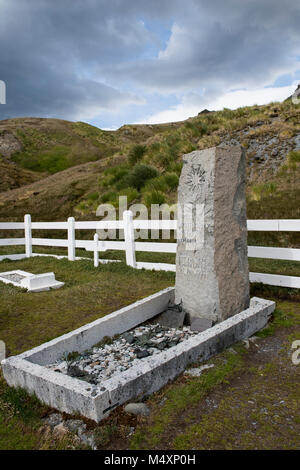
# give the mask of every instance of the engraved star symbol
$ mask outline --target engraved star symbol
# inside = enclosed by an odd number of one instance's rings
[[[205,173],[206,173],[200,165],[198,165],[192,167],[191,171],[187,177],[187,183],[193,191],[194,191],[198,190],[201,185],[205,180]]]

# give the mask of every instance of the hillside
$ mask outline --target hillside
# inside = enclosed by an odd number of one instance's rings
[[[61,220],[71,215],[77,218],[93,219],[99,202],[109,202],[117,205],[119,195],[128,195],[128,203],[143,202],[148,206],[152,203],[175,202],[182,154],[222,143],[239,143],[244,146],[247,156],[247,193],[249,218],[300,218],[300,107],[287,100],[282,103],[240,108],[234,111],[226,109],[219,112],[206,112],[182,122],[156,125],[126,125],[115,131],[104,131],[84,123],[63,121],[55,119],[23,118],[0,121],[0,168],[1,172],[0,199],[0,220],[11,220],[22,219],[24,213],[31,213],[34,220]]]
[[[35,172],[21,168],[19,166],[11,164],[11,163],[0,159],[0,173],[1,177],[0,182],[0,193],[4,192],[30,184],[38,180],[45,175],[42,174],[38,174]]]
[[[0,155],[5,159],[14,163],[23,168],[37,172],[42,172],[55,173],[76,165],[104,158],[113,154],[120,148],[120,144],[113,134],[94,127],[88,124],[77,122],[72,122],[56,119],[32,118],[17,118],[13,119],[0,121]]]

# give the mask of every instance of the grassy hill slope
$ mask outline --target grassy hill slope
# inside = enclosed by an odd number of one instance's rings
[[[42,174],[40,175],[35,172],[21,168],[19,166],[10,164],[6,161],[0,161],[0,176],[1,174],[0,183],[0,193],[4,192],[30,184],[38,180],[42,177]]]
[[[55,173],[76,165],[90,161],[98,160],[114,154],[119,148],[120,144],[114,134],[109,132],[103,131],[88,124],[77,122],[72,122],[56,119],[28,118],[17,118],[8,120],[0,121],[0,155],[8,160],[12,161],[20,167],[37,172],[42,172]]]
[[[94,219],[96,207],[100,203],[109,202],[117,206],[119,195],[127,195],[129,204],[133,202],[143,202],[149,207],[151,203],[176,202],[178,178],[181,170],[181,156],[185,153],[223,143],[240,144],[245,148],[247,156],[247,193],[249,218],[300,218],[300,107],[287,101],[263,106],[244,107],[233,111],[226,109],[219,112],[201,113],[197,116],[181,122],[156,125],[126,125],[113,132],[101,130],[87,124],[50,119],[28,118],[0,121],[0,153],[2,137],[2,164],[4,179],[8,174],[8,168],[16,173],[14,184],[11,180],[9,188],[21,187],[7,191],[3,183],[0,195],[0,220],[11,220],[22,219],[24,213],[31,213],[34,220],[61,220],[71,215],[85,219]]]

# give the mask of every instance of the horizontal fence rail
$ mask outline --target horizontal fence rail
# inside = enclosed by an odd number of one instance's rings
[[[8,238],[6,239],[0,239],[0,246],[9,246],[24,245],[25,243],[25,238]]]
[[[249,273],[250,282],[256,282],[275,286],[280,287],[296,288],[300,288],[300,277],[290,276],[277,275],[262,273],[256,273],[250,272],[252,273]]]
[[[247,220],[247,227],[248,231],[300,231],[300,220],[296,219],[271,219],[267,220]]]
[[[0,246],[25,245],[25,254],[0,256],[0,260],[5,258],[18,259],[34,256],[42,256],[32,252],[32,246],[46,246],[67,248],[68,252],[67,258],[71,261],[76,260],[76,249],[83,249],[94,252],[94,264],[96,268],[100,263],[117,262],[119,260],[99,260],[99,252],[111,250],[125,251],[126,263],[134,268],[176,271],[176,264],[141,262],[136,261],[136,252],[171,253],[176,254],[177,242],[170,243],[164,242],[141,242],[135,241],[135,231],[144,230],[151,230],[157,237],[160,230],[177,231],[177,220],[145,220],[133,219],[131,211],[124,211],[122,220],[76,221],[72,216],[65,222],[32,222],[30,214],[25,215],[24,222],[0,222],[0,230],[24,230],[24,238],[0,238]],[[300,261],[300,249],[256,246],[248,246],[248,257],[294,261]],[[247,220],[247,231],[300,231],[300,220],[292,219],[270,219],[268,220]],[[261,273],[250,273],[250,281],[285,287],[300,288],[300,277],[267,274]],[[124,241],[108,240],[100,240],[97,232],[92,240],[76,240],[76,230],[123,230]],[[40,238],[32,237],[32,230],[64,230],[68,233],[66,239]]]
[[[300,249],[283,248],[263,247],[252,246],[248,246],[248,256],[250,257],[270,259],[276,259],[294,261],[300,261]]]
[[[261,220],[247,220],[247,227],[248,231],[300,231],[300,220],[296,219],[265,219]],[[124,228],[124,220],[108,220],[103,221],[75,221],[75,229],[85,230],[110,229],[120,229]],[[132,221],[135,229],[154,229],[177,230],[177,220],[140,220],[136,219]],[[68,222],[31,222],[32,229],[63,230],[68,228]],[[25,222],[0,222],[0,230],[24,230],[25,226]]]

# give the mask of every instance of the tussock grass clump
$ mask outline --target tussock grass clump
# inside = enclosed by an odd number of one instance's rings
[[[140,190],[145,184],[147,180],[154,178],[158,175],[158,173],[157,169],[152,166],[143,164],[139,164],[134,166],[131,172],[129,173],[124,181],[125,182],[127,187],[132,187],[138,190]]]
[[[139,197],[139,193],[136,188],[128,187],[130,188],[126,188],[119,193],[119,196],[126,196],[127,198],[127,203],[130,204],[136,201]]]
[[[108,191],[101,195],[100,200],[101,203],[112,203],[116,201],[118,196],[116,192],[114,191]]]
[[[93,201],[97,201],[99,198],[99,193],[97,192],[91,192],[93,193],[89,193],[87,196],[87,199]]]
[[[100,186],[106,188],[110,188],[114,185],[118,190],[118,185],[120,185],[124,179],[125,179],[129,172],[129,169],[127,165],[119,165],[117,166],[111,167],[104,170],[103,175],[104,173],[104,179],[103,177],[100,181]]]
[[[133,166],[142,160],[144,155],[146,152],[147,148],[146,146],[141,144],[137,144],[132,147],[129,153],[128,158],[129,164]]]
[[[143,196],[143,200],[147,207],[149,207],[153,204],[161,204],[165,203],[165,196],[162,192],[157,190],[154,190],[150,192],[146,192]]]
[[[167,172],[164,176],[164,180],[170,189],[176,189],[178,185],[179,181],[179,178],[176,173],[172,172],[168,173]]]
[[[277,187],[276,183],[272,182],[266,182],[268,183],[263,183],[255,185],[251,188],[252,195],[254,200],[259,201],[264,196],[268,196],[274,194],[276,191]]]
[[[148,192],[151,191],[159,191],[163,192],[167,191],[168,186],[167,185],[164,176],[160,176],[152,179],[147,182],[144,187],[144,191]]]

